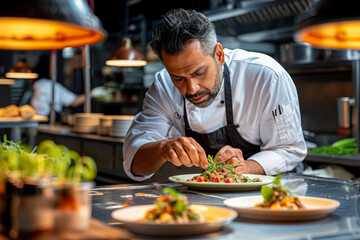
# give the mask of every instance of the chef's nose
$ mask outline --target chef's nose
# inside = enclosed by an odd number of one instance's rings
[[[188,94],[195,94],[199,89],[200,91],[200,85],[199,85],[197,80],[190,78],[187,81],[187,90]]]

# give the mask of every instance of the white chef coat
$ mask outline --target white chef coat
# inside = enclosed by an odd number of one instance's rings
[[[52,91],[52,81],[48,79],[43,78],[34,82],[33,87],[33,96],[31,100],[31,104],[39,115],[49,116],[51,111]],[[77,96],[72,92],[67,89],[59,83],[55,82],[55,90],[54,109],[56,112],[61,113],[63,106],[70,106]]]
[[[260,163],[267,175],[273,175],[292,170],[305,158],[307,151],[302,131],[298,98],[296,88],[289,74],[272,58],[263,54],[237,49],[233,50],[225,49],[225,61],[229,68],[232,91],[232,99],[234,118],[234,123],[239,125],[238,131],[243,138],[252,144],[260,145],[260,151],[248,158]],[[127,175],[134,180],[141,181],[153,176],[134,176],[131,172],[131,164],[136,151],[144,144],[165,139],[185,136],[184,122],[183,118],[184,102],[183,97],[173,84],[165,68],[155,74],[155,80],[146,94],[143,105],[143,111],[136,115],[126,136],[123,148],[124,164],[124,169]],[[211,105],[204,108],[200,108],[186,100],[186,106],[189,124],[192,130],[201,133],[208,133],[226,125],[224,86],[223,82],[219,93]]]

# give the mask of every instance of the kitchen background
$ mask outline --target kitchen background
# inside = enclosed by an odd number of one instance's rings
[[[153,27],[159,23],[161,15],[171,9],[178,8],[193,9],[203,12],[215,24],[218,35],[218,40],[225,48],[241,48],[246,50],[266,53],[279,61],[292,77],[298,90],[302,117],[302,124],[306,138],[310,144],[325,145],[343,137],[337,134],[337,114],[336,99],[342,97],[355,98],[355,83],[359,77],[359,67],[358,52],[354,50],[330,50],[313,48],[305,44],[295,43],[293,39],[295,18],[317,1],[313,0],[201,0],[163,1],[155,0],[151,1],[141,0],[91,0],[87,1],[91,6],[95,15],[99,17],[108,35],[107,39],[100,43],[90,46],[91,74],[91,87],[105,86],[114,90],[110,99],[92,100],[91,105],[91,111],[107,114],[133,115],[141,110],[142,102],[145,92],[152,82],[155,72],[162,68],[161,64],[151,51],[148,45]],[[58,67],[57,80],[69,89],[78,94],[83,93],[83,78],[81,49],[68,48],[58,51],[57,58]],[[121,44],[121,40],[125,35],[131,38],[133,46],[144,54],[148,62],[145,67],[129,68],[112,67],[106,66],[105,62],[109,57]],[[20,59],[24,58],[33,69],[42,55],[50,55],[50,51],[18,51],[0,50],[0,74],[4,74]],[[0,85],[0,107],[12,104],[19,105],[29,85],[26,80],[19,80],[13,85]],[[67,121],[66,115],[75,112],[82,112],[84,108],[80,107],[76,109],[65,109],[63,113],[63,123]],[[327,164],[327,158],[316,161],[309,160],[308,165],[314,165]],[[358,176],[359,168],[353,168],[348,164],[343,164],[348,170]],[[354,118],[352,128],[354,133],[356,128],[356,120]]]

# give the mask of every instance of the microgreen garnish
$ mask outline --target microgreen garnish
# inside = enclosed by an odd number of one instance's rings
[[[218,163],[214,161],[219,157],[216,157],[214,158],[210,155],[209,154],[207,158],[208,160],[208,167],[205,171],[212,173],[215,170],[220,167],[224,167],[223,166],[227,169],[230,170],[234,169],[235,166],[233,165],[227,165],[224,163]]]

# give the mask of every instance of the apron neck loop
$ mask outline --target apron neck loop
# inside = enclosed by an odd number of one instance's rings
[[[224,65],[224,73],[223,71],[224,76],[224,80],[225,96],[225,104],[226,114],[227,124],[229,125],[233,124],[233,116],[232,99],[231,84],[230,79],[230,75],[228,67],[226,63]]]

